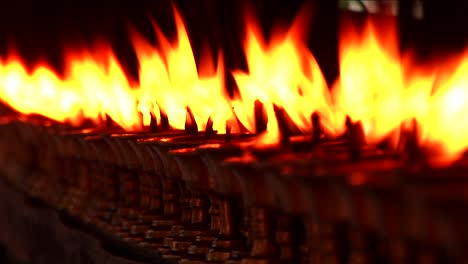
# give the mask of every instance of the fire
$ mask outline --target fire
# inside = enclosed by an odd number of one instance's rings
[[[468,52],[456,60],[438,61],[433,63],[432,67],[422,66],[413,61],[404,60],[399,53],[394,21],[387,21],[383,24],[369,18],[362,34],[348,24],[343,28],[340,52],[340,77],[333,89],[333,97],[337,111],[335,113],[337,117],[349,116],[354,122],[362,122],[367,142],[376,144],[391,134],[398,134],[403,129],[415,129],[410,125],[412,120],[416,120],[419,144],[426,151],[433,164],[446,164],[455,160],[468,148],[468,139],[466,135],[468,127],[465,116],[468,111]]]
[[[76,107],[77,99],[76,94],[66,89],[65,83],[58,79],[52,71],[48,68],[43,66],[39,66],[34,70],[32,74],[28,74],[21,61],[17,58],[11,58],[8,63],[0,62],[0,87],[3,87],[0,91],[2,100],[7,101],[12,107],[25,114],[37,113],[39,112],[54,119],[61,121],[65,121],[70,117],[75,117],[79,116],[79,108]],[[44,105],[48,105],[52,107],[45,108]]]
[[[434,161],[443,165],[456,159],[468,148],[468,124],[466,116],[468,112],[468,52],[466,52],[456,61],[448,61],[442,64],[444,68],[439,68],[437,78],[427,79],[432,80],[431,89],[432,94],[428,99],[426,114],[419,118],[422,133],[420,143],[430,147],[436,144],[437,148],[434,157]]]
[[[391,24],[377,30],[370,20],[365,27],[363,34],[358,34],[356,29],[349,25],[345,26],[342,35],[340,53],[340,79],[334,88],[333,94],[339,111],[349,116],[352,121],[362,123],[368,143],[375,143],[383,139],[400,126],[401,121],[405,119],[405,112],[402,107],[403,79],[403,74],[397,51],[396,38]]]
[[[234,71],[233,75],[239,88],[239,95],[233,102],[234,110],[239,118],[251,131],[255,130],[255,122],[252,107],[258,99],[264,105],[268,118],[267,129],[255,144],[262,145],[278,144],[280,138],[277,120],[275,116],[274,105],[285,110],[291,120],[302,133],[309,133],[312,129],[311,115],[315,112],[321,112],[324,122],[332,133],[333,126],[329,124],[333,119],[331,113],[331,99],[328,88],[321,71],[314,57],[304,44],[302,30],[304,26],[303,16],[298,16],[288,32],[275,31],[276,35],[267,43],[253,18],[248,20],[247,35],[244,47],[248,65],[249,72]]]
[[[80,54],[67,54],[65,78],[59,78],[50,67],[43,65],[36,66],[31,73],[27,72],[26,68],[19,58],[11,57],[6,61],[0,62],[0,98],[5,102],[20,112],[26,114],[36,113],[63,122],[67,121],[78,125],[84,117],[89,118],[97,122],[106,114],[126,129],[135,129],[138,125],[138,114],[134,111],[135,105],[132,88],[127,80],[123,71],[109,48],[102,46],[97,52],[109,55],[104,59],[94,56],[90,53],[84,52]]]
[[[30,74],[21,60],[15,56],[11,56],[6,60],[2,60],[0,66],[0,99],[23,114],[37,113],[58,121],[80,124],[84,118],[89,118],[98,123],[106,114],[124,128],[130,130],[138,129],[149,122],[151,112],[158,116],[160,111],[168,114],[171,127],[180,129],[184,128],[188,106],[194,115],[199,128],[203,129],[209,118],[213,121],[214,129],[224,133],[227,121],[233,120],[233,112],[224,85],[222,55],[218,56],[217,68],[209,53],[204,57],[199,70],[197,68],[188,37],[181,17],[174,11],[178,34],[177,40],[172,44],[155,26],[163,50],[154,48],[143,38],[133,31],[134,46],[140,63],[140,84],[131,84],[110,48],[104,45],[88,50],[84,49],[79,52],[69,52],[65,54],[66,76],[60,79],[50,67],[38,64]],[[143,114],[143,124],[139,114]]]
[[[324,133],[331,138],[345,132],[345,117],[362,124],[367,143],[375,144],[406,129],[414,129],[412,120],[416,121],[419,143],[434,161],[446,163],[455,160],[468,148],[468,123],[465,116],[468,111],[468,51],[456,60],[436,61],[432,65],[423,67],[415,61],[403,59],[399,51],[395,21],[370,19],[362,29],[345,24],[341,33],[340,48],[340,76],[330,91],[317,62],[305,42],[309,12],[301,12],[287,30],[275,30],[270,39],[265,39],[253,15],[247,18],[244,50],[248,66],[248,72],[230,69],[238,87],[238,93],[231,99],[226,90],[222,52],[218,53],[217,60],[208,52],[196,63],[182,17],[174,10],[177,38],[170,41],[153,21],[159,45],[153,46],[135,30],[129,30],[139,62],[139,83],[132,82],[126,75],[109,45],[105,44],[72,52],[65,53],[65,75],[61,78],[47,64],[38,64],[29,72],[22,59],[14,53],[0,60],[0,100],[24,114],[37,113],[55,120],[78,125],[86,118],[98,123],[107,115],[126,130],[136,130],[150,123],[151,115],[158,118],[161,113],[168,115],[170,127],[182,129],[186,126],[188,112],[192,113],[199,130],[204,130],[208,120],[212,121],[214,130],[223,133],[228,125],[242,124],[233,127],[234,132],[245,126],[251,133],[256,131],[254,106],[259,100],[263,105],[268,119],[266,130],[254,143],[258,146],[275,145],[280,142],[278,111],[286,112],[290,132],[308,134],[314,131],[311,115],[318,112]]]
[[[127,78],[123,70],[109,47],[105,45],[99,48],[99,57],[94,56],[88,52],[76,55],[70,55],[70,62],[65,80],[70,86],[70,90],[76,92],[80,100],[81,110],[84,116],[94,118],[106,114],[123,127],[127,129],[135,129],[140,126],[140,122],[138,114],[135,110],[134,90]]]
[[[206,53],[201,64],[200,75],[197,67],[186,31],[181,16],[174,10],[177,30],[177,41],[172,45],[161,32],[155,23],[153,24],[162,47],[161,52],[152,46],[134,31],[133,37],[136,52],[140,62],[140,74],[141,84],[138,94],[139,101],[144,103],[149,111],[154,106],[156,115],[161,111],[169,115],[169,124],[175,128],[184,129],[187,109],[188,106],[194,115],[196,123],[204,129],[209,118],[213,121],[214,129],[220,132],[225,132],[226,122],[232,119],[233,115],[228,96],[224,87],[224,72],[221,53],[218,57],[218,68],[213,68],[214,63],[209,53]]]

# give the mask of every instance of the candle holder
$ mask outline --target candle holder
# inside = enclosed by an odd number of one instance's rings
[[[137,150],[140,154],[140,158],[142,159],[142,166],[138,175],[139,179],[139,184],[138,188],[139,192],[139,200],[136,220],[130,228],[130,234],[133,240],[143,245],[151,247],[160,246],[153,244],[151,245],[144,241],[146,233],[151,227],[153,221],[161,217],[163,213],[162,200],[162,190],[160,178],[158,177],[156,173],[158,166],[158,161],[147,145],[139,144],[134,144],[131,146]],[[128,142],[131,144],[134,142]]]
[[[187,250],[187,254],[180,259],[180,263],[190,263],[205,260],[211,243],[214,238],[215,233],[219,231],[215,221],[212,221],[209,211],[211,207],[212,212],[217,210],[215,202],[210,204],[208,194],[211,188],[206,170],[199,156],[196,155],[195,148],[173,150],[169,153],[174,156],[177,163],[180,169],[182,178],[190,195],[190,202],[191,216],[190,225],[185,227],[180,231],[178,241],[185,241],[190,244]]]
[[[149,198],[147,199],[148,195],[144,190],[150,186],[154,186],[153,191],[160,192],[160,184],[158,180],[154,181],[148,178],[148,172],[154,168],[155,159],[145,159],[145,154],[149,154],[148,157],[152,157],[149,146],[133,143],[137,140],[142,140],[150,138],[154,140],[158,138],[178,137],[183,133],[180,131],[171,131],[158,134],[121,134],[111,135],[111,140],[116,143],[114,145],[121,153],[120,161],[119,194],[119,199],[120,203],[117,221],[120,221],[120,232],[125,240],[140,243],[144,242],[149,222],[153,223],[154,218],[150,220],[151,216],[147,216]],[[159,208],[151,208],[155,210]]]
[[[88,149],[81,136],[64,135],[56,138],[58,141],[58,152],[55,158],[56,169],[59,171],[60,175],[64,182],[63,187],[66,191],[59,207],[66,211],[69,215],[80,218],[80,219],[84,217],[83,211],[86,203],[89,201],[88,197],[90,190],[90,180],[88,177],[88,171],[86,161]]]
[[[174,150],[199,146],[208,143],[221,143],[225,142],[225,135],[212,135],[208,137],[205,135],[201,134],[196,136],[190,136],[174,138],[155,142],[154,149],[159,156],[164,166],[164,181],[171,182],[178,188],[172,190],[174,201],[178,198],[181,209],[180,218],[176,219],[176,223],[172,225],[170,234],[164,238],[164,244],[161,250],[165,253],[164,257],[174,259],[178,259],[187,254],[188,249],[196,239],[196,237],[200,235],[204,232],[208,232],[209,228],[206,224],[208,215],[203,205],[204,197],[199,197],[200,191],[193,192],[187,187],[185,182],[182,177],[183,174],[176,158],[169,152]],[[200,229],[201,224],[192,225],[192,207],[194,207],[196,212],[194,220],[198,222],[202,219],[204,227]],[[163,186],[164,191],[170,190]],[[190,205],[192,199],[193,203],[194,206]],[[231,138],[236,139],[235,134]]]
[[[148,145],[156,157],[159,163],[159,168],[161,180],[163,204],[163,217],[153,220],[151,229],[146,232],[146,241],[156,247],[155,243],[159,244],[159,249],[165,258],[179,259],[185,251],[176,246],[186,246],[187,243],[172,243],[174,237],[178,234],[182,227],[181,223],[187,224],[191,221],[190,201],[185,187],[181,178],[181,174],[176,161],[168,152],[173,149],[188,147],[200,144],[199,142],[179,142],[175,145],[170,138],[162,139],[148,139],[141,142]]]
[[[43,174],[39,173],[37,169],[41,166],[40,153],[41,155],[41,144],[44,140],[43,135],[40,135],[40,129],[39,129],[33,125],[18,121],[13,123],[10,132],[15,133],[12,135],[18,135],[13,144],[7,144],[7,151],[11,154],[6,158],[12,161],[8,166],[11,177],[16,184],[15,184],[20,190],[44,201],[45,196],[44,191],[47,187],[47,179],[43,177]],[[44,152],[48,151],[44,148]]]
[[[274,241],[274,206],[277,202],[277,197],[275,193],[269,191],[265,186],[266,180],[264,174],[255,168],[255,163],[257,160],[252,157],[245,156],[237,158],[230,158],[225,161],[225,165],[232,170],[235,176],[238,177],[241,184],[242,196],[245,209],[244,215],[248,215],[247,243],[249,250],[248,255],[242,258],[242,263],[275,263],[277,255],[277,246]]]
[[[240,156],[244,150],[239,144],[231,143],[226,144],[214,144],[204,145],[197,148],[197,152],[206,168],[210,181],[210,186],[213,186],[212,204],[217,203],[219,210],[219,231],[212,243],[206,257],[207,262],[217,263],[231,260],[231,262],[239,261],[245,251],[244,245],[246,240],[241,232],[242,228],[241,224],[242,218],[242,202],[238,199],[242,194],[239,178],[233,175],[232,171],[221,165],[222,161],[229,157]]]
[[[350,165],[348,170],[344,165],[343,171],[347,176],[349,195],[352,201],[351,208],[353,208],[353,219],[349,233],[350,247],[350,261],[353,263],[383,263],[390,262],[391,258],[391,252],[390,245],[397,247],[401,246],[402,237],[402,228],[397,217],[401,217],[403,214],[392,215],[396,208],[393,204],[397,204],[398,200],[396,196],[401,175],[402,162],[389,158],[384,157],[380,159],[361,161]],[[340,173],[341,169],[335,169],[336,173]]]
[[[99,136],[89,136],[84,139],[94,150],[88,153],[91,155],[90,160],[90,173],[89,177],[92,179],[93,203],[89,204],[87,211],[88,216],[86,218],[89,223],[101,230],[105,232],[112,232],[115,227],[115,216],[118,205],[118,181],[116,172],[118,169],[116,165],[118,162],[115,151],[103,137]]]
[[[31,173],[35,179],[33,181],[28,192],[34,197],[39,199],[44,203],[51,207],[58,208],[61,199],[66,193],[63,187],[65,186],[62,181],[62,178],[60,173],[56,171],[55,157],[57,150],[56,140],[48,133],[47,128],[41,128],[32,128],[35,139],[34,143],[31,144],[31,151],[35,165],[31,169]]]
[[[466,170],[466,165],[465,160],[463,160],[449,168],[424,168],[415,173],[411,171],[411,177],[404,177],[402,188],[408,210],[407,217],[406,233],[408,238],[407,247],[411,253],[407,255],[410,261],[421,262],[450,263],[463,263],[466,258],[466,238],[467,230],[465,225],[461,223],[466,221],[467,217],[466,210],[467,206],[466,199],[466,187],[468,182],[464,174]]]
[[[301,181],[287,172],[281,170],[284,165],[284,160],[274,160],[270,162],[263,162],[260,166],[261,170],[267,174],[267,184],[270,190],[275,190],[278,196],[278,202],[277,206],[278,212],[276,216],[276,225],[275,240],[278,247],[278,263],[308,263],[306,247],[306,241],[304,221],[306,215],[308,211],[307,207],[308,205],[305,198],[305,194],[301,190]]]
[[[313,164],[291,170],[291,168],[285,170],[291,177],[295,177],[300,183],[300,191],[304,196],[305,201],[308,206],[304,222],[306,233],[306,242],[303,247],[304,258],[309,262],[340,263],[347,257],[346,246],[347,243],[346,236],[347,219],[350,213],[346,211],[347,207],[341,205],[346,204],[347,200],[339,192],[342,185],[341,179],[324,171],[317,164]]]

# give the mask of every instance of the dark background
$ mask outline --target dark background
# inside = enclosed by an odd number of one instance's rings
[[[127,23],[129,22],[150,39],[154,41],[154,34],[146,15],[148,11],[168,35],[174,34],[174,29],[171,4],[171,0],[125,0],[121,1],[105,0],[13,0],[0,3],[0,53],[5,54],[11,41],[29,63],[33,64],[39,60],[46,60],[56,68],[61,70],[62,47],[85,42],[89,43],[98,36],[110,40],[115,49],[118,57],[125,61],[124,65],[131,65],[128,69],[132,75],[136,76],[134,54],[127,37]],[[202,45],[208,44],[215,53],[221,46],[225,52],[227,67],[233,67],[245,66],[242,56],[241,41],[243,26],[243,7],[246,1],[232,0],[200,0],[196,1],[186,0],[175,0],[174,2],[181,12],[186,21],[186,25],[195,53],[199,52]],[[256,8],[256,13],[265,28],[270,28],[274,21],[290,22],[301,5],[302,1],[292,0],[261,0],[248,2]],[[316,44],[326,48],[336,43],[336,35],[334,31],[327,28],[336,28],[336,4],[331,1],[323,1],[322,6],[330,6],[333,13],[322,13],[322,25],[327,25],[322,29],[318,28],[310,37],[320,35],[325,41]],[[331,67],[325,61],[323,68]]]
[[[45,61],[51,65],[61,74],[62,70],[63,47],[90,43],[99,36],[110,41],[123,65],[131,77],[137,78],[137,62],[127,36],[127,24],[130,23],[151,40],[155,41],[154,34],[146,14],[150,13],[168,36],[174,36],[174,27],[170,0],[16,0],[0,1],[0,53],[2,57],[6,54],[9,45],[13,45],[30,66],[40,61]],[[420,58],[425,59],[432,55],[443,55],[465,47],[466,38],[468,34],[468,1],[460,0],[425,0],[425,18],[422,22],[411,19],[411,0],[403,0],[400,6],[400,31],[403,48],[416,47]],[[224,51],[228,68],[246,67],[241,48],[243,25],[242,8],[247,0],[174,0],[186,21],[187,30],[197,57],[202,45],[209,45],[214,54],[220,47]],[[339,21],[337,3],[332,0],[308,0],[317,4],[315,15],[310,16],[313,27],[309,37],[309,45],[330,83],[337,75],[337,45],[338,41],[337,32]],[[270,28],[274,22],[282,21],[286,23],[290,22],[304,0],[253,0],[248,2],[254,7],[264,29]]]

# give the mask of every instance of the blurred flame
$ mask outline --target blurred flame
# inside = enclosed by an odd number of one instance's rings
[[[77,125],[85,118],[89,118],[98,123],[106,114],[125,129],[134,130],[150,123],[150,112],[159,117],[160,110],[168,115],[170,124],[173,128],[184,129],[187,106],[193,113],[199,128],[204,129],[209,117],[213,121],[215,130],[225,132],[226,122],[234,118],[228,95],[224,88],[224,71],[222,55],[218,55],[218,63],[216,69],[209,53],[204,55],[199,71],[203,73],[199,75],[188,37],[182,19],[174,8],[177,31],[177,40],[171,44],[155,25],[155,29],[163,48],[157,49],[136,33],[132,31],[134,46],[140,65],[140,84],[132,86],[109,46],[102,45],[89,51],[85,49],[79,52],[69,52],[65,53],[66,74],[64,78],[59,78],[49,66],[37,65],[31,73],[27,72],[25,64],[16,56],[11,56],[6,60],[0,60],[0,99],[23,114],[37,113],[58,121],[67,121]],[[141,121],[140,112],[144,116]]]
[[[420,115],[418,120],[422,131],[420,139],[420,144],[429,147],[429,151],[432,151],[433,161],[438,164],[443,165],[453,161],[459,157],[468,147],[468,124],[467,120],[468,108],[468,50],[457,60],[448,60],[437,69],[438,73],[436,78],[426,77],[426,81],[432,81],[432,83],[426,85],[425,89],[421,89],[420,94],[428,94],[432,92],[432,95],[426,96],[425,113]],[[430,148],[435,145],[438,149]]]
[[[136,103],[134,97],[134,92],[136,88],[131,86],[123,70],[109,46],[105,45],[98,48],[99,55],[93,55],[97,53],[84,52],[81,54],[69,55],[69,65],[66,72],[65,82],[69,85],[69,89],[76,92],[78,97],[82,112],[84,116],[95,118],[106,114],[112,118],[118,124],[127,129],[136,129],[141,125],[136,107]]]
[[[110,49],[104,45],[96,51],[101,54],[108,54],[102,60],[103,56],[96,57],[86,51],[81,54],[68,54],[66,62],[66,77],[62,80],[46,65],[38,65],[29,74],[21,60],[15,56],[10,56],[8,60],[0,62],[0,98],[15,109],[25,114],[38,113],[59,121],[68,121],[74,124],[80,123],[83,117],[91,118],[97,122],[106,113],[124,128],[133,129],[137,127],[138,114],[134,110],[136,104],[133,100],[132,89],[123,71]]]
[[[356,28],[349,24],[345,24],[341,35],[340,48],[340,78],[333,90],[333,95],[342,119],[345,113],[355,122],[361,121],[368,143],[375,143],[387,136],[394,130],[399,127],[406,114],[402,107],[403,79],[402,67],[398,55],[398,48],[392,22],[385,23],[385,27],[377,30],[372,22],[368,21],[362,34],[358,33]]]
[[[214,129],[220,132],[225,132],[227,121],[234,117],[229,102],[229,98],[224,87],[224,69],[221,53],[218,57],[218,65],[216,69],[209,53],[205,53],[200,64],[200,75],[199,73],[182,19],[174,8],[177,31],[177,41],[171,45],[154,22],[153,24],[160,43],[162,47],[161,51],[150,45],[144,38],[133,32],[133,39],[135,48],[140,64],[140,88],[137,94],[140,102],[146,106],[147,111],[154,107],[157,114],[161,111],[165,112],[169,117],[169,123],[173,128],[184,129],[186,116],[186,107],[189,107],[194,114],[198,126],[204,129],[209,118],[213,119]]]
[[[367,143],[377,143],[394,132],[398,132],[402,129],[412,129],[410,120],[416,120],[419,144],[426,150],[430,160],[436,165],[448,164],[458,158],[468,148],[468,124],[466,117],[468,113],[468,51],[456,60],[436,61],[430,67],[404,61],[398,52],[398,44],[396,33],[395,21],[386,21],[381,24],[369,18],[362,33],[350,24],[345,25],[341,35],[340,50],[340,77],[335,85],[332,93],[336,109],[335,115],[343,119],[346,114],[355,122],[360,121],[363,126]]]
[[[288,32],[276,31],[271,40],[267,43],[263,37],[254,19],[250,17],[247,24],[247,35],[244,47],[248,65],[248,72],[234,71],[233,75],[239,89],[239,94],[233,101],[234,110],[237,116],[250,131],[255,131],[255,120],[253,108],[256,99],[263,103],[268,117],[267,131],[260,136],[257,145],[268,145],[278,144],[280,139],[278,126],[273,105],[280,107],[285,110],[295,125],[304,133],[309,133],[312,129],[311,115],[316,111],[322,114],[322,120],[331,133],[333,128],[331,106],[331,98],[328,92],[328,88],[321,71],[315,59],[305,45],[303,38],[304,16],[298,16]]]
[[[127,77],[109,45],[102,44],[93,48],[65,54],[65,76],[60,78],[48,65],[38,64],[29,72],[22,59],[14,53],[0,60],[0,99],[23,114],[37,113],[58,121],[78,125],[86,118],[98,123],[107,115],[125,129],[134,130],[150,124],[151,116],[159,117],[161,113],[167,115],[172,128],[184,129],[188,108],[193,115],[199,129],[204,129],[209,119],[216,130],[223,133],[229,124],[236,133],[242,126],[255,133],[255,120],[254,105],[257,100],[263,103],[268,118],[267,129],[254,143],[258,146],[279,144],[281,136],[274,108],[283,109],[300,133],[309,134],[314,129],[311,118],[313,113],[319,113],[321,125],[328,136],[337,136],[345,132],[345,117],[349,116],[353,122],[362,122],[367,143],[374,144],[399,133],[402,129],[412,129],[412,120],[416,120],[419,143],[437,164],[446,164],[458,158],[468,148],[468,123],[466,119],[468,112],[468,50],[455,60],[436,61],[433,65],[419,65],[413,61],[403,60],[399,50],[394,20],[369,20],[362,29],[350,24],[343,24],[340,43],[340,76],[330,93],[319,66],[306,44],[308,12],[300,12],[288,30],[275,30],[270,39],[266,40],[253,16],[248,16],[244,49],[248,65],[248,72],[237,70],[231,71],[239,89],[234,98],[230,98],[225,89],[223,57],[220,51],[216,63],[210,52],[205,52],[197,66],[182,18],[174,7],[177,38],[170,42],[153,21],[159,44],[157,48],[134,30],[129,30],[139,62],[139,84],[134,84]]]

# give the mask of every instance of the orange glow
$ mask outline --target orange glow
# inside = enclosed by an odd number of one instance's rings
[[[340,48],[340,79],[334,88],[333,95],[342,118],[347,114],[353,122],[361,121],[368,143],[375,143],[381,140],[397,128],[406,117],[402,102],[403,90],[403,76],[401,64],[397,53],[398,49],[394,28],[391,22],[384,28],[376,29],[370,20],[366,25],[363,34],[356,33],[358,30],[349,25],[345,25],[341,35]]]
[[[224,86],[222,55],[219,54],[217,68],[208,52],[204,57],[199,69],[197,69],[188,37],[181,18],[175,9],[175,17],[178,33],[176,42],[170,43],[155,25],[162,49],[158,50],[135,32],[132,32],[134,45],[140,64],[140,85],[131,85],[109,46],[103,45],[89,51],[84,49],[80,52],[69,52],[65,54],[66,74],[64,78],[59,78],[49,66],[37,65],[31,73],[27,72],[23,62],[17,56],[10,56],[5,60],[0,60],[0,99],[23,114],[37,113],[58,121],[67,121],[77,125],[86,117],[99,123],[106,114],[122,127],[129,130],[135,130],[149,124],[151,111],[158,117],[161,110],[168,115],[171,127],[180,129],[184,128],[186,117],[186,108],[189,107],[194,114],[199,129],[204,129],[209,117],[213,121],[214,129],[221,133],[225,131],[226,123],[234,118],[228,95],[225,91]],[[140,116],[140,112],[143,116],[143,125]]]
[[[404,61],[398,53],[398,48],[394,20],[379,25],[373,20],[369,19],[362,33],[348,24],[344,28],[340,45],[340,77],[333,89],[333,97],[336,109],[335,116],[342,118],[347,114],[355,122],[360,121],[363,126],[367,143],[377,143],[394,132],[399,132],[401,128],[408,129],[412,119],[417,120],[418,138],[420,146],[425,149],[432,164],[439,165],[448,164],[458,158],[468,147],[468,125],[466,117],[468,110],[468,51],[457,60],[437,61],[430,67]]]
[[[69,67],[65,79],[65,83],[71,85],[70,90],[75,92],[80,101],[79,102],[82,107],[81,110],[84,116],[94,118],[107,114],[116,122],[124,128],[129,129],[136,129],[141,125],[136,107],[136,103],[134,97],[134,92],[136,88],[131,86],[123,70],[114,55],[110,47],[105,46],[96,51],[100,55],[94,55],[90,53],[84,53],[76,55],[69,55]]]
[[[303,24],[302,17],[298,16],[295,22],[288,32],[277,32],[270,42],[265,41],[255,21],[251,17],[248,22],[246,42],[244,46],[249,72],[234,71],[233,74],[239,89],[239,96],[233,101],[234,111],[241,121],[249,130],[254,131],[254,115],[253,110],[254,103],[257,99],[264,104],[268,117],[267,131],[261,135],[255,145],[273,145],[279,143],[279,130],[273,107],[275,105],[284,109],[297,127],[304,133],[308,133],[312,130],[311,115],[317,111],[321,113],[322,120],[329,132],[333,132],[330,97],[327,86],[321,71],[313,56],[304,44],[302,33]]]
[[[425,115],[421,115],[419,119],[422,132],[420,140],[421,144],[429,147],[429,151],[433,151],[433,162],[443,165],[456,159],[468,148],[468,124],[467,120],[468,106],[468,51],[457,61],[448,61],[442,64],[442,68],[438,69],[438,73],[437,78],[426,78],[433,81],[430,86],[433,93],[428,101]],[[430,148],[435,145],[437,149]],[[427,86],[426,90],[432,91]]]
[[[87,117],[97,121],[102,117],[107,114],[123,127],[127,129],[135,129],[138,125],[138,117],[136,112],[131,88],[122,69],[109,48],[104,46],[96,51],[101,54],[107,54],[104,59],[98,58],[89,53],[75,54],[67,54],[65,79],[60,79],[48,66],[42,65],[36,66],[31,73],[27,72],[25,66],[17,56],[10,56],[8,60],[0,62],[0,98],[15,109],[26,114],[37,113],[59,121],[68,121],[74,124],[79,124],[83,117]]]
[[[133,39],[135,48],[140,64],[140,88],[137,93],[140,104],[147,104],[142,109],[153,110],[158,117],[160,110],[168,115],[170,125],[175,128],[184,129],[186,116],[186,107],[190,108],[194,114],[199,129],[204,129],[209,118],[213,119],[214,129],[225,133],[226,122],[234,117],[229,102],[229,98],[224,87],[224,82],[222,56],[218,56],[218,65],[215,69],[213,60],[209,53],[205,53],[200,64],[200,71],[198,71],[190,44],[182,19],[175,9],[175,18],[177,29],[177,41],[172,45],[161,32],[155,23],[153,23],[162,48],[161,52],[151,45],[133,31]]]
[[[153,21],[159,45],[155,46],[134,30],[130,30],[132,42],[139,61],[139,84],[133,83],[126,75],[109,45],[105,44],[65,54],[65,74],[60,78],[48,65],[38,64],[29,72],[20,57],[13,53],[0,60],[0,100],[23,114],[40,114],[58,121],[79,125],[85,118],[93,120],[98,125],[106,114],[126,130],[137,130],[150,123],[150,113],[157,117],[162,113],[167,114],[171,128],[184,129],[188,107],[192,111],[199,130],[204,130],[209,118],[213,121],[214,129],[221,133],[225,132],[226,124],[236,125],[235,117],[251,132],[255,132],[254,105],[257,100],[263,103],[268,117],[267,131],[252,143],[256,146],[275,145],[280,142],[280,133],[275,115],[274,106],[284,110],[301,134],[311,134],[313,128],[311,115],[316,112],[328,137],[340,136],[345,130],[345,117],[349,116],[353,122],[362,122],[367,143],[373,145],[390,136],[397,137],[402,129],[411,129],[412,120],[416,120],[419,144],[436,164],[447,164],[457,159],[468,147],[468,123],[465,118],[468,111],[468,51],[458,55],[456,60],[435,61],[431,64],[419,65],[415,61],[403,60],[399,52],[395,21],[369,19],[362,29],[349,24],[343,24],[340,41],[340,75],[330,92],[317,62],[305,43],[309,12],[301,12],[287,30],[274,30],[271,39],[265,39],[253,15],[247,19],[244,49],[248,66],[248,72],[231,70],[238,87],[238,93],[231,99],[226,92],[223,57],[220,51],[216,59],[208,51],[196,65],[189,38],[181,16],[174,8],[177,37],[170,41]],[[233,132],[240,132],[240,127],[233,126]]]

